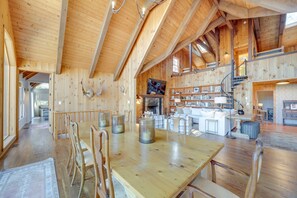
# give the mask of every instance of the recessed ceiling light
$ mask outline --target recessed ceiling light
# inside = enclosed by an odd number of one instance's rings
[[[285,85],[291,83],[287,81],[281,81],[275,84],[280,85]]]

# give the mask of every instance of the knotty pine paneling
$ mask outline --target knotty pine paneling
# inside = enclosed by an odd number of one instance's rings
[[[29,1],[9,0],[9,5],[16,44],[16,51],[18,55],[18,58],[37,61],[52,63],[56,63],[56,58],[58,42],[58,36],[60,20],[61,1],[58,0],[46,1],[41,0]]]
[[[81,68],[72,68],[64,67],[63,73],[59,75],[55,75],[54,82],[54,111],[58,112],[77,111],[102,110],[110,110],[114,112],[118,111],[119,100],[118,83],[113,81],[113,75],[104,73],[98,73],[91,79],[88,78],[89,70]],[[99,81],[105,80],[103,87],[103,91],[101,96],[95,96],[90,99],[83,95],[81,83],[82,79],[85,88],[90,87],[94,90],[94,94],[98,88]]]
[[[297,53],[294,53],[281,56],[249,62],[247,67],[248,75],[248,79],[244,81],[241,85],[237,86],[234,93],[235,99],[238,99],[243,105],[246,113],[253,113],[253,82],[260,82],[282,80],[297,78]],[[171,77],[172,71],[172,60],[173,55],[146,72],[140,75],[137,79],[137,94],[141,95],[146,94],[147,84],[148,77],[167,81],[166,89],[166,93],[164,97],[164,102],[165,108],[168,108],[168,104],[169,88],[174,88],[192,86],[197,86],[215,84],[219,84],[224,77],[230,72],[230,66],[219,67],[213,71],[209,70],[200,72],[196,74],[191,74],[173,77]],[[141,105],[137,109],[137,116],[140,116],[142,112]],[[237,108],[236,103],[234,108]]]

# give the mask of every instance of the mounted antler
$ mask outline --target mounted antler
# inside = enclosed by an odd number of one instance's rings
[[[97,89],[96,96],[100,96],[102,94],[103,88],[103,83],[106,81],[104,80],[103,80],[99,82],[99,88]]]
[[[83,95],[87,96],[88,98],[92,98],[94,95],[94,93],[92,89],[91,88],[86,91],[84,88],[82,80],[81,81]]]

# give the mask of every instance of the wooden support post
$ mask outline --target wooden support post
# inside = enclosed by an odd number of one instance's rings
[[[252,24],[253,20],[252,19],[248,19],[248,61],[251,61],[253,57],[253,46],[252,48],[253,44],[253,22]]]
[[[220,60],[219,47],[219,28],[216,28],[215,30],[215,34],[216,46],[215,50],[216,58],[216,67],[220,66],[219,65],[219,60],[220,62],[219,58]]]
[[[192,72],[192,43],[190,43],[189,46],[189,58],[190,68],[190,72]]]
[[[282,14],[284,15],[280,15],[279,31],[279,38],[278,47],[281,47],[282,45],[283,32],[284,32],[286,21],[286,14]]]

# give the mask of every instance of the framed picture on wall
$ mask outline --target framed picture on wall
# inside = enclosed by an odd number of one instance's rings
[[[297,104],[291,104],[291,110],[297,110]]]

